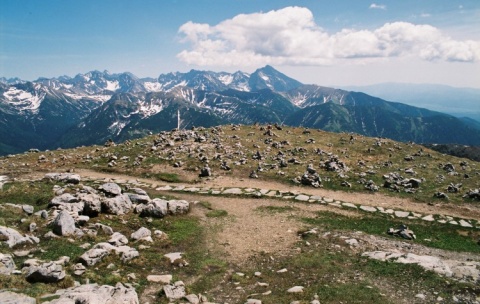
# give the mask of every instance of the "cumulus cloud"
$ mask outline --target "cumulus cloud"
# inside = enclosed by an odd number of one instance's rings
[[[190,45],[190,49],[181,51],[177,56],[183,62],[196,65],[235,66],[256,66],[265,64],[286,65],[328,65],[339,61],[360,62],[385,58],[411,56],[430,61],[449,61],[472,62],[480,60],[480,42],[471,40],[463,41],[454,40],[433,26],[399,22],[388,23],[374,30],[344,29],[333,34],[327,32],[315,23],[313,14],[309,9],[300,7],[287,7],[283,9],[270,11],[265,13],[241,14],[215,25],[187,22],[180,27],[179,32],[182,37],[182,41]]]
[[[372,3],[369,8],[372,9],[377,9],[386,10],[386,5],[380,4]]]

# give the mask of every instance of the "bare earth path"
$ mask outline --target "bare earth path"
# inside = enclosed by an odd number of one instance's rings
[[[446,203],[431,205],[424,203],[419,203],[408,199],[393,197],[378,193],[352,193],[341,191],[334,191],[317,188],[292,186],[273,181],[267,181],[259,179],[239,179],[226,176],[222,176],[208,180],[203,180],[201,184],[196,184],[195,186],[218,188],[227,188],[231,187],[268,189],[270,190],[289,191],[332,198],[336,200],[357,204],[402,210],[426,214],[431,214],[446,215],[468,219],[480,220],[480,208],[472,205],[464,205],[462,206]],[[132,177],[126,175],[110,174],[93,171],[93,170],[80,169],[76,172],[83,177],[98,178],[111,178],[128,180],[135,179],[144,183],[158,185],[163,185],[168,183],[149,179]],[[169,183],[172,186],[181,184]]]

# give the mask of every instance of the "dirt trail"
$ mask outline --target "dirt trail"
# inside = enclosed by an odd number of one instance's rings
[[[202,180],[202,183],[195,185],[198,186],[215,188],[234,187],[247,188],[249,187],[254,188],[295,192],[332,198],[336,200],[357,204],[402,210],[420,213],[425,215],[430,214],[446,215],[468,219],[480,220],[480,208],[472,205],[465,205],[461,206],[448,203],[439,203],[434,205],[430,205],[425,203],[420,203],[407,199],[388,196],[380,193],[350,193],[342,191],[336,191],[314,188],[288,185],[273,181],[267,181],[259,179],[239,179],[232,177],[223,176],[212,179]],[[76,172],[84,177],[97,178],[111,178],[127,180],[137,180],[144,183],[156,185],[163,185],[167,183],[150,179],[138,178],[126,175],[110,174],[93,171],[93,170],[80,169]],[[182,185],[184,184],[168,183],[169,185]]]
[[[213,196],[206,197],[193,194],[176,193],[175,196],[190,201],[201,200],[208,201],[214,210],[224,210],[228,212],[228,216],[219,218],[204,218],[205,209],[198,206],[192,209],[192,214],[203,217],[210,227],[214,230],[217,224],[220,228],[215,238],[209,240],[213,248],[222,248],[228,259],[238,264],[244,262],[248,257],[258,253],[281,255],[287,255],[291,253],[294,243],[299,240],[297,232],[306,227],[297,219],[314,216],[316,211],[330,211],[349,216],[358,216],[358,213],[338,208],[333,209],[325,205],[313,204],[298,204],[271,199],[233,198],[228,198]],[[277,213],[258,210],[265,206],[284,207],[291,207],[290,211]]]

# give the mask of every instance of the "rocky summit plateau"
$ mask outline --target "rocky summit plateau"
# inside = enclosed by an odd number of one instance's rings
[[[178,72],[163,74],[156,78],[139,78],[129,72],[114,74],[104,71],[93,71],[72,77],[42,78],[32,81],[0,78],[0,155],[21,153],[30,149],[50,150],[60,148],[71,148],[82,145],[103,144],[108,138],[116,142],[140,138],[149,134],[178,128],[189,129],[193,127],[210,127],[225,124],[273,124],[320,129],[335,132],[351,132],[373,137],[383,137],[405,142],[411,141],[426,144],[452,144],[474,146],[480,146],[480,123],[474,119],[458,118],[447,114],[383,99],[358,92],[300,83],[268,65],[250,74],[240,71],[233,73],[191,70],[185,73]],[[452,102],[449,108],[455,108],[459,102]]]
[[[149,135],[120,141],[111,138],[98,145],[49,150],[33,149],[23,153],[0,157],[0,303],[231,303],[311,303],[480,303],[480,162],[442,154],[418,144],[350,132],[336,133],[317,129],[259,122],[255,124],[227,124],[205,127],[200,126],[153,132]],[[244,88],[249,82],[241,80],[243,74],[236,74],[236,86]],[[295,83],[282,83],[286,88]]]

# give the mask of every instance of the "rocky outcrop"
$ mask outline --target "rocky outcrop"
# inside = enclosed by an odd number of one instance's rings
[[[46,283],[52,283],[57,282],[65,278],[65,272],[62,266],[54,262],[47,262],[49,263],[44,263],[39,266],[31,266],[28,271],[26,278],[27,281],[33,283],[37,282]]]
[[[426,269],[434,272],[440,275],[453,278],[459,280],[477,282],[480,278],[480,262],[469,261],[447,260],[439,257],[424,255],[418,255],[411,253],[404,253],[384,251],[374,251],[372,252],[365,252],[361,255],[363,256],[382,261],[390,261],[405,264],[416,264]]]
[[[75,304],[79,303],[98,304],[114,304],[118,303],[125,304],[138,304],[139,302],[138,296],[134,288],[130,286],[117,283],[115,287],[108,285],[104,285],[100,286],[96,284],[92,284],[82,285],[64,290],[60,290],[55,293],[61,296],[57,299],[49,302],[44,302],[44,304]]]
[[[106,256],[113,252],[120,256],[121,260],[124,262],[128,261],[139,256],[139,252],[134,248],[124,245],[116,246],[109,243],[98,243],[79,257],[79,262],[86,266],[92,266],[96,264],[102,260]]]

